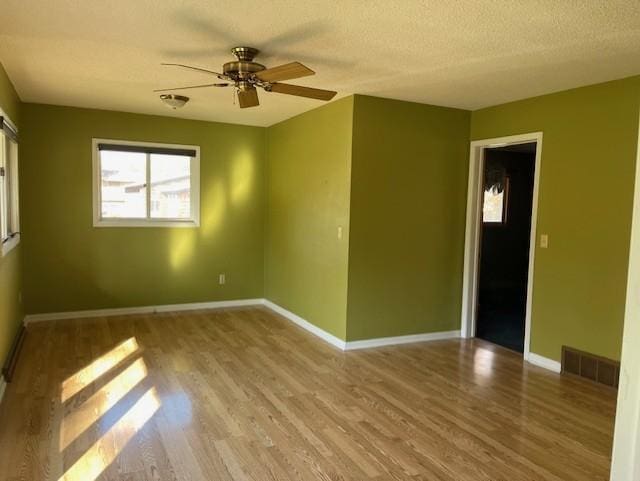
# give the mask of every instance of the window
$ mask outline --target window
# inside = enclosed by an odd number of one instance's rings
[[[504,177],[503,185],[500,189],[492,186],[484,190],[483,205],[483,223],[488,224],[499,224],[501,225],[506,223],[509,189],[509,177]]]
[[[94,226],[128,226],[132,227],[163,226],[193,227],[199,225],[199,147],[193,146],[127,142],[98,139],[93,140],[94,159]]]
[[[6,255],[10,250],[18,244],[20,239],[19,216],[18,179],[18,153],[17,132],[5,117],[0,117],[0,232],[0,236],[2,243],[2,255]]]

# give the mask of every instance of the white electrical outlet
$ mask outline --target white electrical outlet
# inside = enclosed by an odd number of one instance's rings
[[[342,226],[338,226],[337,231],[337,237],[339,240],[342,239],[343,235],[343,230]]]
[[[220,274],[219,277],[219,283],[220,285],[224,285],[226,282],[226,278],[225,274]]]

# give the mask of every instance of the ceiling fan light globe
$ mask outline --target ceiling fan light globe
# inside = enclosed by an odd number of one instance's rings
[[[164,104],[170,108],[175,110],[183,107],[189,101],[189,97],[184,96],[180,95],[168,94],[161,94],[160,98]]]

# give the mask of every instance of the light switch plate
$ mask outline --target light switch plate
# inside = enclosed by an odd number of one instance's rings
[[[546,234],[541,234],[540,239],[540,247],[543,248],[548,248],[548,235]]]

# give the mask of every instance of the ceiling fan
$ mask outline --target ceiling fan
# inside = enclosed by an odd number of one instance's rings
[[[237,60],[225,63],[223,67],[223,74],[198,67],[173,63],[163,63],[162,65],[180,67],[214,75],[227,82],[219,83],[214,83],[175,88],[154,90],[154,92],[161,92],[210,87],[235,87],[236,89],[240,108],[254,107],[260,105],[256,88],[261,88],[268,92],[272,92],[316,99],[326,101],[331,100],[338,92],[282,83],[281,81],[294,79],[314,75],[313,71],[299,62],[294,62],[270,68],[253,61],[259,50],[251,47],[235,47],[230,50],[236,56]]]

